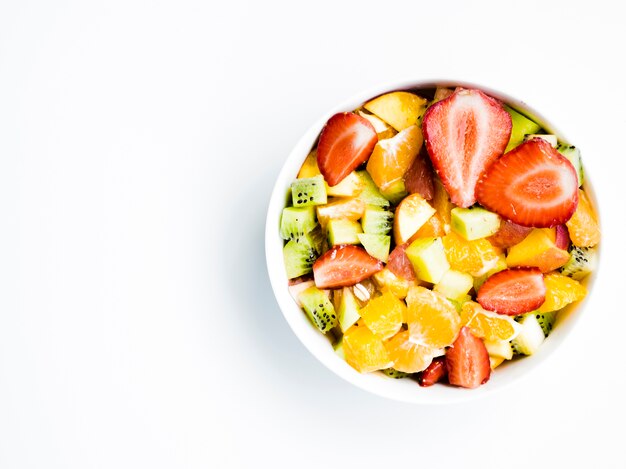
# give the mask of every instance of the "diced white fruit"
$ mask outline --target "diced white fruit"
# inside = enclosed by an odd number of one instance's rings
[[[513,348],[516,353],[527,355],[532,355],[537,351],[545,339],[544,333],[536,317],[536,313],[528,313],[523,316],[519,323],[521,326],[521,330],[519,333],[511,342]]]
[[[315,285],[313,280],[309,280],[292,285],[289,286],[288,289],[291,295],[294,299],[299,307],[302,307],[302,304],[299,299],[299,295],[304,291],[310,287]]]
[[[418,238],[409,245],[405,252],[415,270],[417,277],[422,280],[432,283],[438,283],[446,272],[451,268],[447,260],[441,238]]]
[[[359,177],[355,171],[353,171],[347,176],[338,184],[334,186],[330,186],[326,185],[327,193],[328,196],[345,197],[353,197],[358,195],[362,191],[364,184],[360,177]]]
[[[504,359],[510,360],[513,356],[513,351],[510,342],[506,340],[502,341],[484,341],[484,343],[489,355],[495,357],[500,357]]]
[[[503,363],[505,359],[502,357],[497,357],[489,355],[490,367],[492,370],[494,369]]]
[[[394,224],[394,239],[397,245],[406,243],[437,211],[420,195],[415,193],[404,198],[397,208],[395,213]]]
[[[556,148],[558,144],[558,140],[556,136],[555,135],[547,134],[529,134],[525,136],[525,141],[527,141],[533,138],[540,138],[544,140],[549,143],[549,144],[555,148]]]
[[[496,233],[500,229],[501,220],[500,216],[481,207],[465,208],[456,207],[451,210],[451,229],[467,240],[470,241],[490,236]]]
[[[327,225],[328,237],[330,245],[349,244],[359,244],[358,234],[362,232],[361,224],[355,221],[344,219],[330,219]]]
[[[442,277],[438,283],[434,286],[434,290],[441,293],[449,299],[458,300],[463,299],[473,286],[473,277],[469,274],[450,269]]]
[[[350,288],[344,287],[342,291],[341,298],[337,312],[339,324],[343,333],[351,326],[358,321],[360,317],[359,306]]]

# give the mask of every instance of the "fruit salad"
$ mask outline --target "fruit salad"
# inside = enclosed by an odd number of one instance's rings
[[[289,202],[283,210],[280,223],[285,268],[292,297],[350,367],[361,373],[379,372],[391,378],[413,378],[423,387],[439,383],[473,389],[487,382],[493,370],[505,362],[535,354],[558,321],[560,310],[586,297],[585,278],[595,269],[600,232],[595,209],[585,190],[584,173],[579,149],[549,132],[522,111],[477,89],[441,87],[384,93],[351,112],[338,113],[328,120],[290,188]]]

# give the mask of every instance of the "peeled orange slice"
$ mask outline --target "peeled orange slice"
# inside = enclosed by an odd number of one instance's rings
[[[410,341],[410,335],[408,331],[401,331],[386,342],[385,346],[393,363],[393,369],[407,373],[413,373],[421,371],[427,368],[432,361],[436,352],[435,349],[421,345],[416,344]]]
[[[390,291],[386,291],[381,295],[369,301],[366,306],[360,310],[360,314],[366,326],[375,334],[384,339],[391,337],[397,333],[400,329],[404,320],[406,309],[405,303]]]
[[[600,240],[600,234],[599,225],[596,217],[590,202],[584,191],[578,190],[579,200],[576,210],[571,218],[566,223],[572,243],[576,246],[583,247],[591,247],[596,245]]]
[[[544,280],[546,287],[546,300],[537,311],[542,312],[549,312],[559,310],[569,304],[584,298],[587,292],[585,287],[576,280],[559,273],[552,273],[544,276]]]
[[[519,333],[520,329],[519,324],[515,322],[512,316],[501,315],[484,309],[477,302],[469,301],[463,304],[461,311],[461,323],[469,327],[472,333],[476,336],[491,342],[512,340]]]
[[[357,324],[349,328],[344,334],[342,341],[343,352],[347,363],[361,373],[365,373],[387,368],[392,367],[393,364],[381,338],[377,336],[364,325]]]
[[[442,237],[445,253],[451,268],[459,271],[468,273],[473,276],[478,277],[482,275],[494,267],[498,261],[502,252],[499,248],[494,247],[487,239],[483,238],[471,241],[466,240],[452,231]]]
[[[420,286],[410,288],[406,299],[407,305],[406,320],[411,341],[417,344],[434,348],[441,348],[451,345],[456,338],[461,327],[461,320],[456,309],[450,301],[441,294]]]

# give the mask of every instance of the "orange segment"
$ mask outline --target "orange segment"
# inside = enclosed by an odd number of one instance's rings
[[[382,95],[364,104],[364,108],[377,116],[389,124],[397,130],[401,131],[410,126],[416,124],[424,112],[426,107],[427,101],[423,98],[412,93],[401,91],[397,91]]]
[[[451,210],[455,207],[450,200],[449,195],[445,189],[440,179],[435,177],[434,180],[434,196],[432,202],[433,206],[436,210],[437,214],[441,219],[444,225],[446,232],[450,231],[451,215]]]
[[[599,225],[592,206],[584,191],[579,189],[579,200],[577,208],[572,217],[566,223],[572,243],[576,246],[583,247],[591,247],[596,245],[600,240],[600,234]]]
[[[416,125],[412,125],[391,138],[380,140],[376,145],[368,161],[366,168],[368,172],[380,190],[384,191],[391,187],[394,183],[401,180],[408,169],[419,152],[423,143],[423,137],[420,128]]]
[[[451,345],[456,338],[461,327],[460,317],[452,303],[442,295],[423,287],[411,287],[406,298],[407,304],[406,321],[408,325],[411,341],[418,344],[434,348],[441,348]]]
[[[402,299],[406,298],[408,291],[411,286],[418,286],[417,280],[408,280],[395,275],[388,267],[386,267],[374,274],[373,279],[381,292],[389,291],[399,298]]]
[[[361,373],[366,373],[394,366],[392,362],[381,338],[377,336],[364,325],[356,325],[351,327],[345,332],[342,340],[343,352],[347,363]]]
[[[451,231],[447,235],[442,237],[445,253],[451,268],[458,271],[465,272],[477,277],[482,275],[494,267],[497,263],[502,251],[498,248],[494,247],[489,241],[484,238],[468,241]]]
[[[511,316],[507,316],[488,311],[484,309],[477,302],[469,301],[463,304],[461,311],[461,323],[469,327],[472,333],[476,336],[491,342],[507,340],[511,340],[519,333],[520,327]]]
[[[405,330],[398,333],[385,343],[385,346],[393,363],[393,368],[399,371],[409,373],[413,373],[421,371],[427,368],[434,358],[435,350],[431,348],[416,344],[410,341],[410,336],[409,332]]]
[[[409,239],[409,243],[410,242],[417,238],[424,237],[440,237],[446,235],[445,225],[443,219],[436,213]]]
[[[399,331],[403,323],[406,312],[406,306],[404,302],[388,290],[380,296],[369,301],[365,307],[360,310],[360,314],[366,326],[375,334],[384,339],[391,337]]]
[[[559,310],[569,304],[584,298],[587,292],[585,287],[575,280],[559,273],[552,273],[544,276],[544,280],[546,287],[546,300],[537,311],[542,312],[549,312]]]

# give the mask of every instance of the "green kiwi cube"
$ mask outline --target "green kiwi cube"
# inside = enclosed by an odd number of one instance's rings
[[[313,241],[309,235],[304,236],[288,241],[283,248],[283,258],[287,276],[290,279],[302,276],[311,272],[313,264],[318,256],[318,252]]]
[[[315,214],[315,210],[313,206],[307,206],[305,207],[288,207],[284,208],[281,216],[280,229],[280,234],[282,238],[287,240],[297,238],[309,233],[314,229],[317,223]]]
[[[330,245],[351,244],[360,244],[358,234],[363,232],[361,226],[358,222],[346,219],[330,219],[327,225],[328,238]]]
[[[391,231],[393,222],[393,213],[390,211],[380,207],[371,205],[367,206],[361,219],[361,223],[363,232],[369,234],[375,234],[386,235]]]
[[[326,333],[338,324],[337,316],[332,303],[326,293],[315,286],[312,286],[301,292],[298,298],[308,316],[311,320],[321,332]]]
[[[450,269],[444,274],[439,282],[434,286],[433,290],[438,292],[450,299],[458,301],[466,296],[468,292],[472,289],[474,280],[472,276],[466,273]]]
[[[577,174],[578,179],[579,187],[583,185],[584,179],[584,174],[581,157],[580,150],[576,147],[572,145],[561,144],[556,148],[561,154],[571,162],[575,169]]]
[[[419,238],[412,242],[406,250],[406,254],[414,269],[418,278],[427,282],[435,284],[439,282],[443,276],[450,268],[450,266],[446,257],[443,245],[441,238],[427,237],[429,238]]]
[[[512,122],[512,127],[510,139],[505,151],[506,153],[523,142],[525,135],[530,134],[535,134],[541,130],[541,126],[517,111],[505,105],[505,108],[511,116]]]
[[[365,233],[361,233],[357,235],[361,244],[370,255],[384,262],[388,260],[391,242],[391,237],[388,235],[371,234]]]
[[[468,241],[484,238],[494,234],[499,230],[501,222],[500,216],[481,207],[464,208],[456,207],[451,210],[451,229]]]
[[[342,291],[341,297],[337,311],[338,320],[341,331],[344,332],[360,319],[360,310],[359,305],[354,295],[349,287],[344,287]]]
[[[521,326],[521,330],[517,336],[510,342],[514,353],[526,355],[532,355],[537,351],[545,339],[545,335],[535,313],[526,313],[517,321]]]
[[[325,182],[322,175],[307,178],[297,179],[292,183],[291,187],[293,206],[298,207],[320,205],[327,203],[327,196]]]
[[[551,311],[553,312],[539,313],[536,316],[536,317],[544,333],[545,337],[549,335],[553,327],[556,320],[557,311]]]

